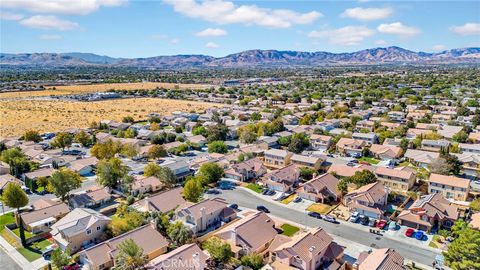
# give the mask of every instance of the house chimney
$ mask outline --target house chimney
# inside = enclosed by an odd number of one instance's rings
[[[311,246],[309,249],[309,254],[311,259],[312,258],[314,257],[314,253],[316,249],[316,247],[315,246]]]
[[[231,240],[234,246],[238,245],[237,244],[237,230],[235,227],[232,231],[231,236]]]

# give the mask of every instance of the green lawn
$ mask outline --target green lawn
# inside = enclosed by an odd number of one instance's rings
[[[17,251],[23,255],[29,262],[31,262],[38,259],[42,256],[42,252],[44,251],[46,247],[50,246],[52,244],[46,239],[44,239],[44,240],[32,243],[31,246],[18,248]]]
[[[282,234],[290,237],[294,235],[294,234],[300,230],[298,227],[288,224],[283,224],[281,227],[283,231],[283,233]]]
[[[2,231],[3,230],[5,225],[13,223],[15,223],[15,217],[13,212],[11,212],[0,216],[0,231]]]
[[[379,163],[381,161],[373,158],[367,157],[362,157],[358,159],[358,161],[362,161],[367,162],[374,165]]]
[[[24,230],[25,234],[25,238],[27,239],[33,236],[35,236],[35,234],[33,234],[26,230]],[[17,228],[11,231],[14,233],[19,237],[20,237],[20,230],[21,229]]]
[[[45,187],[38,187],[36,190],[37,193],[43,192],[45,189]]]
[[[306,210],[312,212],[316,212],[322,214],[326,214],[332,210],[335,206],[336,205],[330,205],[319,203],[313,203],[313,204],[309,206]]]
[[[261,186],[258,184],[251,183],[247,185],[246,188],[250,189],[255,192],[257,193],[261,193],[263,189],[262,186]]]

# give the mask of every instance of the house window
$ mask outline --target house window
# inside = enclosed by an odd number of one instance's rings
[[[91,229],[87,229],[86,232],[87,235],[91,234]]]
[[[97,226],[96,230],[97,229],[98,232],[101,228],[100,226]]]

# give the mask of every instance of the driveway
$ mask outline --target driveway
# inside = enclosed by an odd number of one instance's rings
[[[393,237],[385,237],[376,235],[369,233],[367,229],[360,227],[355,224],[348,224],[346,221],[339,224],[334,224],[321,220],[310,217],[303,212],[286,207],[270,201],[265,200],[258,196],[252,194],[248,191],[241,188],[231,190],[222,190],[220,194],[214,196],[223,198],[230,203],[235,203],[242,207],[256,209],[257,205],[263,205],[269,209],[274,216],[310,227],[321,227],[334,237],[343,238],[362,245],[374,248],[393,248],[407,259],[419,263],[426,265],[431,265],[435,258],[435,256],[441,252],[430,248],[424,248],[414,241],[410,241],[398,240]]]

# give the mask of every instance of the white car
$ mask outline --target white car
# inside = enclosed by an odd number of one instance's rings
[[[354,212],[351,216],[349,220],[351,222],[355,223],[357,222],[359,218],[359,214],[358,212]]]

